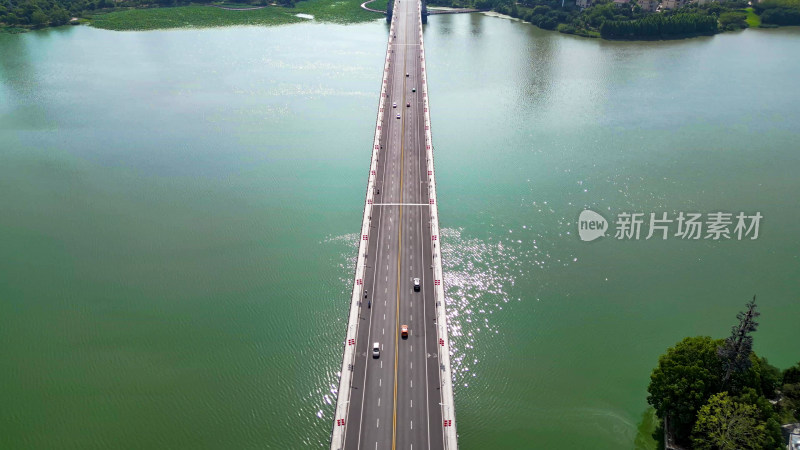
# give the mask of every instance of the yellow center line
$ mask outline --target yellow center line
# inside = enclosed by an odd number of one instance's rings
[[[394,335],[395,349],[394,376],[393,420],[392,445],[392,450],[396,450],[396,431],[397,409],[397,392],[398,350],[399,318],[400,292],[400,279],[401,265],[402,243],[402,215],[404,161],[404,122],[405,114],[401,114],[401,162],[400,167],[401,171],[400,178],[400,202],[399,221],[398,258],[396,312],[396,327]],[[402,103],[406,104],[406,78],[404,75],[403,80],[403,90]],[[404,68],[403,73],[406,73],[407,65],[407,53],[404,48]],[[407,40],[407,29],[404,36],[404,40]]]

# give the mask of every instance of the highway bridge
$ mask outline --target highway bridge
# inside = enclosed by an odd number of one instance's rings
[[[331,442],[331,450],[350,449],[457,449],[457,438],[442,273],[438,216],[422,28],[424,3],[414,0],[395,0],[387,17],[391,21],[377,116],[358,251]],[[408,329],[407,337],[400,334],[404,327]],[[372,349],[377,342],[377,355]]]

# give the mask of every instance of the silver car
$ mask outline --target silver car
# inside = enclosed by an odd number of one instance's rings
[[[379,358],[380,356],[380,346],[378,342],[376,342],[373,344],[372,351],[373,358]]]

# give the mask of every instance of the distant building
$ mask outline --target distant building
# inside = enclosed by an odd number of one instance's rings
[[[659,0],[638,0],[638,3],[642,10],[648,12],[655,12],[659,4]]]
[[[629,3],[631,1],[629,0],[613,0],[614,4],[619,5],[624,5]]]
[[[664,9],[676,9],[681,7],[685,5],[686,4],[686,0],[663,0],[661,4],[663,10]]]
[[[583,9],[588,7],[591,6],[592,2],[592,0],[576,0],[576,6]]]

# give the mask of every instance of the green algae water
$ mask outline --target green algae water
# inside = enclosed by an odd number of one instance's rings
[[[328,444],[387,28],[381,20],[349,26],[315,24],[123,33],[76,27],[0,37],[0,448],[257,448],[324,448]],[[685,335],[725,336],[746,300],[757,293],[762,314],[754,349],[783,369],[800,359],[795,343],[800,304],[797,174],[800,169],[800,92],[795,83],[800,30],[755,30],[673,42],[620,43],[576,38],[542,31],[520,22],[480,15],[431,16],[425,35],[456,393],[460,448],[631,448],[648,446],[646,387],[659,355]],[[618,212],[759,212],[764,216],[758,240],[578,240],[576,219],[588,207],[610,219]]]

